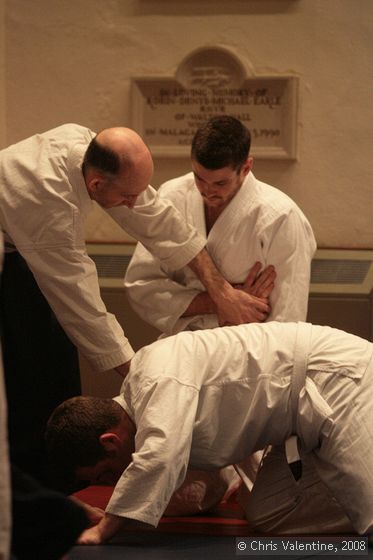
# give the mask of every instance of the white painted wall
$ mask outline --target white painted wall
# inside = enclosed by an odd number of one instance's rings
[[[313,225],[319,246],[373,248],[372,192],[373,188],[372,146],[373,142],[373,0],[73,0],[6,0],[5,5],[5,22],[0,34],[5,32],[6,60],[5,89],[6,137],[0,140],[9,144],[22,138],[65,122],[78,122],[97,130],[104,127],[131,123],[130,77],[158,75],[172,76],[183,58],[196,48],[214,44],[232,48],[246,65],[259,74],[294,73],[300,77],[300,115],[299,160],[295,162],[257,160],[254,170],[255,174],[286,192],[301,206]],[[157,159],[154,186],[189,169],[188,159]],[[106,221],[99,210],[88,223],[87,234],[89,238],[123,239],[121,232]],[[2,120],[3,100],[0,104],[0,125]],[[0,54],[0,78],[2,70],[2,54]]]

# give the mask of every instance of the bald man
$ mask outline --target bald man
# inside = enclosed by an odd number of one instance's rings
[[[198,274],[218,307],[221,324],[263,319],[269,310],[266,302],[234,289],[219,274],[204,249],[205,241],[193,228],[187,225],[170,203],[159,199],[154,189],[149,185],[153,172],[153,163],[148,148],[134,131],[122,127],[106,129],[97,134],[87,128],[74,124],[67,124],[33,136],[0,152],[0,222],[5,235],[6,254],[1,292],[5,376],[9,406],[9,423],[12,461],[43,481],[43,434],[46,420],[58,403],[81,392],[76,346],[98,372],[115,368],[122,376],[126,374],[133,351],[115,317],[108,313],[101,299],[96,269],[85,248],[84,222],[95,200],[131,235],[140,241],[169,267],[177,269],[189,264]]]

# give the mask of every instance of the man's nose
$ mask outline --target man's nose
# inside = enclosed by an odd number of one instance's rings
[[[207,182],[204,186],[203,191],[204,195],[206,196],[210,196],[215,193],[214,186],[211,184],[207,184]]]

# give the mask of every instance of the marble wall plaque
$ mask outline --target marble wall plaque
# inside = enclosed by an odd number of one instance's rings
[[[191,140],[197,128],[210,117],[215,115],[228,114],[239,118],[250,129],[252,136],[252,155],[261,158],[275,158],[292,159],[296,158],[297,108],[298,79],[293,76],[247,76],[242,64],[230,51],[217,47],[196,50],[182,62],[174,77],[151,77],[133,78],[132,85],[133,127],[144,139],[154,156],[189,156]]]

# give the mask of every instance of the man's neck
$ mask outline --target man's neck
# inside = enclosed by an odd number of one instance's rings
[[[218,207],[210,207],[205,204],[204,205],[204,212],[205,216],[206,230],[207,234],[210,232],[216,221],[224,210],[229,205],[230,201],[227,202],[227,203]]]

